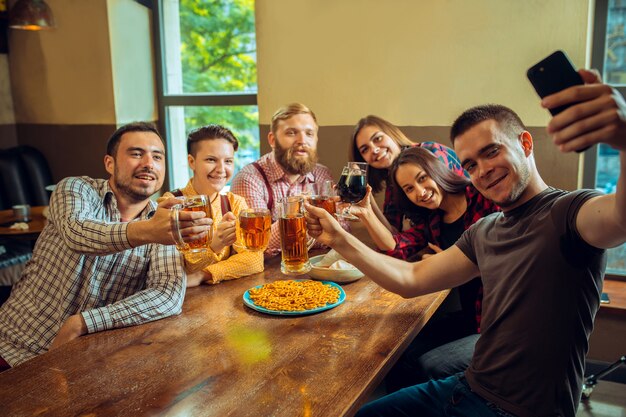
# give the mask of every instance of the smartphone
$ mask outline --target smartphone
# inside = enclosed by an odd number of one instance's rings
[[[608,293],[602,291],[600,301],[602,303],[606,303],[606,304],[610,303],[610,299]]]
[[[553,53],[528,69],[527,76],[539,96],[542,98],[555,93],[572,86],[585,84],[584,82],[564,51],[558,50]],[[555,116],[570,106],[576,103],[573,103],[548,110]],[[575,151],[582,152],[590,147],[583,148]]]

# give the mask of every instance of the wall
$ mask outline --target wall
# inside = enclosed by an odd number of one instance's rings
[[[316,112],[321,125],[320,154],[323,161],[337,174],[347,158],[348,139],[353,126],[359,118],[367,114],[377,114],[407,129],[414,140],[434,139],[447,144],[448,129],[455,117],[467,107],[488,102],[500,103],[514,108],[537,137],[535,154],[544,179],[553,185],[567,189],[577,188],[578,155],[560,155],[545,137],[544,128],[549,114],[538,106],[538,100],[525,77],[525,69],[555,49],[565,49],[577,66],[584,66],[587,60],[589,0],[517,1],[486,0],[470,2],[459,0],[424,2],[399,0],[389,3],[372,0],[257,0],[257,30],[260,122],[265,133],[273,112],[284,103],[301,100]]]
[[[153,121],[158,119],[155,93],[156,89],[155,82],[154,52],[152,46],[152,16],[148,9],[133,1],[123,0],[107,0],[111,55],[111,67],[113,71],[113,80],[116,120],[118,125],[140,120],[149,120]]]
[[[106,141],[119,124],[132,120],[156,120],[156,115],[153,60],[151,51],[150,10],[131,0],[56,0],[50,4],[58,27],[49,31],[34,32],[11,30],[9,60],[18,142],[22,145],[30,145],[40,149],[48,159],[55,182],[69,175],[85,175],[101,177],[106,175],[103,164]],[[134,19],[130,23],[126,17]]]
[[[7,5],[5,1],[0,0],[0,149],[7,147],[15,146],[17,142],[13,104],[10,85],[8,58],[8,27],[8,18]]]
[[[15,146],[17,145],[17,141],[13,103],[11,93],[8,61],[6,53],[0,53],[0,149]]]

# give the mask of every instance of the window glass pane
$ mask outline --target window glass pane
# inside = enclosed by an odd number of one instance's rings
[[[619,156],[618,151],[604,144],[600,144],[598,148],[597,164],[596,169],[596,188],[606,193],[615,193],[620,166],[619,161]],[[607,273],[622,275],[626,275],[626,244],[608,251],[608,256]]]
[[[626,33],[625,29],[626,19],[626,0],[609,0],[608,8],[607,29],[605,49],[604,76],[605,81],[613,85],[620,86],[626,85]]]
[[[187,159],[186,142],[187,134],[194,129],[209,124],[219,124],[228,128],[232,131],[239,142],[239,148],[235,155],[235,174],[243,166],[259,158],[260,146],[258,122],[258,106],[168,106],[167,113],[170,140],[168,146],[171,188],[179,188],[185,186],[192,174],[188,168]]]
[[[605,40],[605,52],[603,70],[603,78],[609,83],[615,86],[626,86],[626,0],[609,0]],[[615,193],[616,185],[619,172],[619,161],[618,152],[604,144],[599,144],[596,162],[595,188],[606,193]],[[626,275],[626,244],[608,251],[607,273],[619,275]]]
[[[163,0],[163,19],[165,76],[164,85],[165,94],[202,93],[257,93],[255,24],[254,17],[254,0]]]

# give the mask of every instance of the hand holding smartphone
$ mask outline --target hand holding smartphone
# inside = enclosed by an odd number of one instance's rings
[[[527,76],[539,96],[543,98],[547,96],[576,85],[583,85],[584,81],[578,73],[565,53],[560,50],[558,50],[553,53],[528,69]],[[552,115],[554,116],[576,103],[572,103],[567,105],[549,109]],[[578,150],[575,152],[582,152],[590,147]]]

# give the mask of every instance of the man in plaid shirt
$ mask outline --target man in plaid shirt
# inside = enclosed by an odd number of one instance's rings
[[[32,258],[27,264],[19,281],[13,288],[10,298],[0,308],[0,371],[23,362],[85,334],[143,323],[180,313],[185,291],[185,276],[180,256],[172,245],[174,241],[169,208],[179,200],[171,198],[158,206],[149,198],[162,187],[165,171],[165,152],[161,137],[152,125],[139,122],[120,127],[109,140],[104,161],[106,170],[111,176],[108,180],[85,177],[71,177],[60,181],[51,197],[48,221],[35,246]],[[198,239],[212,222],[201,213],[181,212],[181,225],[188,240]]]
[[[278,202],[285,197],[304,194],[306,184],[319,183],[332,179],[330,171],[326,166],[317,163],[318,126],[315,114],[305,104],[293,103],[279,109],[273,116],[268,140],[272,150],[253,163],[244,166],[233,179],[230,189],[233,193],[244,197],[249,207],[258,208],[268,208],[272,214],[272,221],[270,241],[265,256],[274,256],[280,252],[280,232],[277,220],[279,217]],[[342,221],[342,226],[347,229],[347,224]]]

